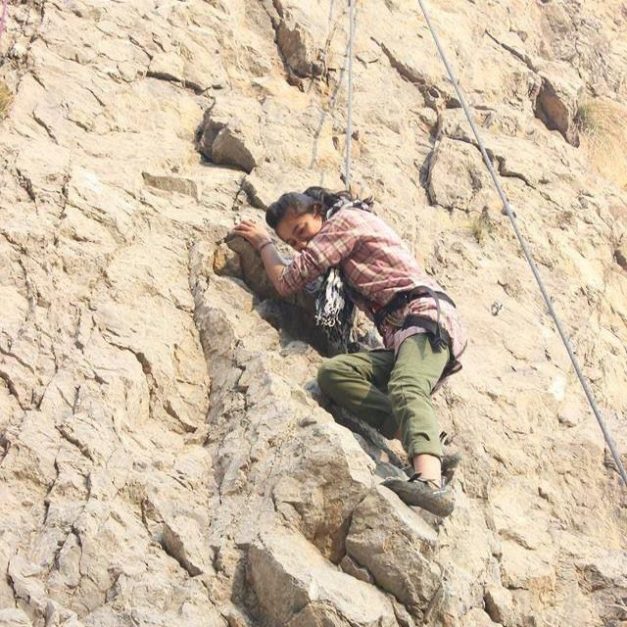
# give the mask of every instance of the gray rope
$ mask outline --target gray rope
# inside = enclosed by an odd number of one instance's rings
[[[564,330],[531,254],[530,250],[518,227],[515,214],[501,185],[484,145],[456,77],[443,49],[436,31],[432,24],[423,0],[418,0],[419,4],[440,56],[445,66],[476,140],[486,165],[503,204],[504,211],[510,220],[525,257],[537,282],[549,312],[555,323],[560,336],[592,410],[598,422],[606,442],[610,450],[619,473],[622,478],[623,483],[627,488],[627,474],[623,465],[617,448],[601,414],[589,385],[583,374],[577,359],[571,347],[570,341]]]
[[[355,4],[356,0],[349,0],[349,34],[348,57],[348,97],[346,134],[345,149],[345,158],[344,181],[346,189],[350,189],[351,175],[351,156],[352,134],[353,93],[353,64],[354,48],[355,26]]]

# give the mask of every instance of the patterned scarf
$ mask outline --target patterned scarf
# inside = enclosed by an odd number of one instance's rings
[[[347,353],[348,349],[355,312],[354,304],[350,297],[348,289],[345,284],[343,274],[339,266],[329,269],[324,277],[312,287],[316,294],[315,305],[315,322],[325,335],[330,346],[339,353]],[[372,211],[369,203],[359,200],[352,201],[345,199],[340,199],[326,212],[326,219],[330,218],[341,209],[349,207]]]

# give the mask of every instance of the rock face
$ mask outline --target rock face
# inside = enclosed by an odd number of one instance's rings
[[[472,340],[462,370],[435,398],[443,426],[465,455],[454,485],[457,509],[443,522],[406,507],[377,483],[394,469],[385,450],[340,426],[320,404],[314,377],[321,358],[305,298],[280,304],[266,285],[254,252],[226,237],[238,219],[263,219],[263,208],[282,192],[317,184],[340,189],[347,101],[345,93],[346,3],[270,0],[124,0],[28,0],[8,5],[7,29],[0,39],[0,189],[0,625],[71,626],[341,626],[620,625],[627,622],[626,497],[496,197],[415,2],[378,0],[357,3],[353,169],[355,191],[375,197],[378,212],[400,231],[422,264],[447,287],[464,315]],[[598,174],[578,144],[581,99],[625,102],[625,8],[621,1],[536,3],[445,0],[432,4],[433,19],[458,71],[499,174],[621,451],[627,451],[625,347],[627,343],[626,193]]]

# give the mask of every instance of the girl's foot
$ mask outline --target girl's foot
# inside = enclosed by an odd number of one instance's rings
[[[394,492],[408,505],[420,507],[438,516],[443,517],[450,515],[454,508],[454,496],[449,486],[438,486],[437,482],[422,480],[417,472],[407,481],[397,478],[391,478],[384,481],[383,485]]]

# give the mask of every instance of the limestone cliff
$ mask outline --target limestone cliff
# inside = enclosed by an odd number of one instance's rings
[[[294,319],[300,303],[277,304],[251,276],[250,250],[240,259],[222,241],[242,217],[262,219],[262,207],[281,192],[318,184],[339,189],[347,110],[343,69],[346,46],[346,1],[322,0],[10,0],[0,55],[0,625],[73,626],[412,626],[612,626],[627,625],[626,497],[501,208],[414,0],[359,0],[356,13],[354,191],[375,197],[378,212],[399,230],[422,264],[451,291],[472,336],[463,370],[436,397],[443,425],[465,457],[455,481],[456,511],[442,523],[406,507],[377,483],[390,469],[385,452],[335,422],[319,403],[314,376],[321,357]],[[625,247],[625,130],[627,5],[619,0],[432,0],[429,5],[540,268],[622,451],[626,451],[627,251]],[[612,111],[614,125],[597,123],[599,112]]]

